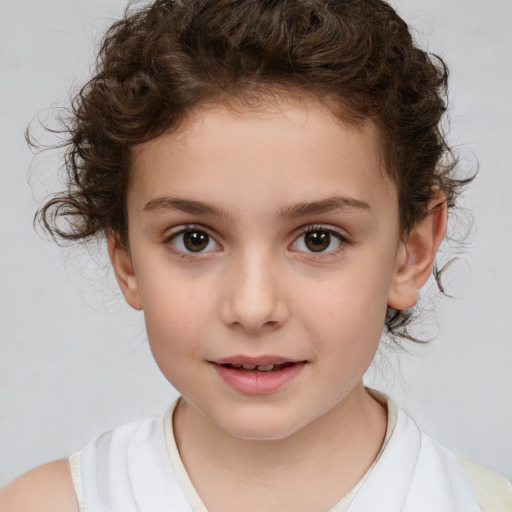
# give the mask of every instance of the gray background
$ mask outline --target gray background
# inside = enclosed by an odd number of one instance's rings
[[[23,132],[34,117],[46,118],[49,107],[65,104],[70,87],[80,85],[89,75],[95,43],[106,26],[124,10],[126,0],[24,0],[0,0],[0,231],[0,485],[33,466],[55,458],[66,457],[97,434],[129,419],[162,412],[175,395],[152,361],[145,340],[142,316],[123,306],[101,251],[92,259],[82,248],[64,251],[38,237],[31,226],[33,213],[44,196],[58,187],[54,171],[56,156],[48,152],[33,159],[24,142]],[[512,311],[512,182],[511,161],[512,48],[511,41],[512,2],[508,0],[477,1],[473,0],[398,0],[392,3],[414,28],[417,41],[445,57],[451,68],[451,142],[465,147],[464,160],[470,168],[478,158],[481,172],[464,202],[473,213],[475,225],[463,259],[453,267],[446,282],[455,299],[442,299],[437,315],[427,315],[428,334],[440,333],[429,346],[408,346],[409,353],[382,350],[366,379],[368,383],[392,395],[426,430],[456,452],[512,478],[512,337],[509,322]],[[29,185],[28,170],[33,168]]]

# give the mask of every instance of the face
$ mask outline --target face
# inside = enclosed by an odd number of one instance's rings
[[[118,246],[112,251],[115,270],[126,298],[133,307],[143,309],[150,346],[156,361],[166,377],[191,405],[224,431],[242,438],[273,439],[286,437],[323,417],[346,400],[359,385],[379,343],[388,302],[400,269],[403,245],[400,238],[397,193],[383,168],[378,133],[371,123],[358,129],[344,124],[315,102],[289,103],[274,108],[236,114],[221,106],[197,112],[179,132],[164,135],[135,149],[133,156],[133,172],[128,194],[129,253]]]

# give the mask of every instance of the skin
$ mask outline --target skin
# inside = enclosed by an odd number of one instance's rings
[[[446,210],[442,197],[436,197],[437,206],[405,237],[400,233],[396,187],[383,169],[378,131],[370,122],[357,128],[342,123],[314,100],[284,101],[249,112],[234,112],[220,105],[197,111],[180,130],[163,136],[135,148],[127,199],[129,247],[123,247],[112,234],[109,241],[110,256],[121,289],[130,306],[143,310],[151,349],[161,371],[183,396],[173,420],[180,453],[192,481],[209,511],[255,510],[328,510],[360,479],[377,455],[385,434],[387,409],[366,391],[361,380],[377,349],[388,305],[402,310],[416,304],[419,289],[429,276],[437,248],[444,235]],[[275,357],[304,363],[292,380],[269,394],[250,394],[234,389],[219,376],[215,362],[241,355],[255,359]],[[184,231],[200,233],[207,245],[195,253],[186,248]],[[312,251],[305,231],[328,240],[325,250]]]
[[[78,508],[71,478],[68,460],[58,460],[43,465],[33,469],[16,479],[0,491],[0,511],[5,512],[22,512],[26,511],[49,512],[78,512]]]

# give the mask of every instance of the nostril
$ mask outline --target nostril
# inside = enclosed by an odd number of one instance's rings
[[[271,332],[279,328],[282,322],[276,321],[268,321],[261,323],[256,322],[252,323],[247,321],[243,322],[237,321],[230,325],[232,328],[242,330],[250,334],[255,334],[262,333]]]
[[[268,268],[263,272],[262,267],[263,263],[260,262],[255,270],[256,263],[252,265],[246,264],[252,268],[246,268],[244,272],[230,273],[223,282],[224,292],[219,310],[222,322],[230,328],[253,334],[272,331],[280,327],[288,316],[286,303],[282,294],[282,287],[277,286],[277,280],[272,277]],[[232,280],[235,275],[236,279]]]

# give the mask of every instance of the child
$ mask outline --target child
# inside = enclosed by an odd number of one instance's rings
[[[77,241],[105,235],[115,273],[127,303],[143,311],[152,352],[164,375],[183,396],[164,417],[127,424],[97,438],[67,461],[56,461],[24,476],[3,492],[1,510],[160,511],[421,511],[493,511],[511,509],[512,489],[504,479],[460,460],[423,433],[387,398],[363,387],[362,377],[377,349],[383,327],[393,336],[409,336],[406,328],[419,291],[431,273],[437,248],[444,237],[447,210],[454,206],[459,186],[439,124],[446,105],[443,100],[447,74],[443,63],[414,47],[405,24],[389,6],[377,0],[351,1],[187,0],[174,2],[160,1],[114,25],[104,40],[98,72],[77,97],[68,153],[69,189],[42,207],[41,219],[55,236]]]

